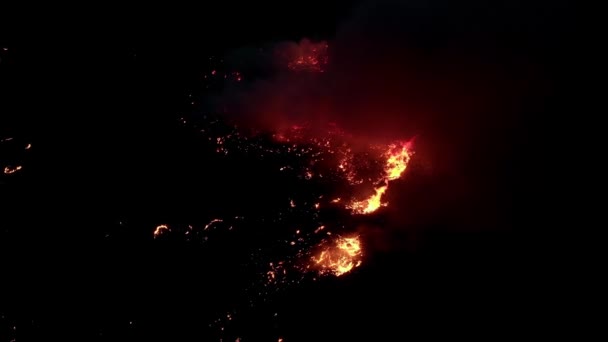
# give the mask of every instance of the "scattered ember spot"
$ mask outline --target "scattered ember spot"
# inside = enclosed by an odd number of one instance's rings
[[[288,58],[289,61],[287,66],[291,70],[296,71],[319,72],[324,72],[324,69],[328,62],[327,51],[329,46],[326,42],[314,43],[306,39],[303,39],[298,46],[291,50]]]

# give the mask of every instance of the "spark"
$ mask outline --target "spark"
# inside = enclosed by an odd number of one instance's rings
[[[32,146],[32,144],[30,143],[28,143],[25,148],[25,150],[29,150]]]

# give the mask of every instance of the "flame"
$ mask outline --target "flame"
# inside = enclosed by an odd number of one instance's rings
[[[403,173],[406,169],[412,154],[410,142],[400,142],[398,143],[390,144],[384,155],[386,159],[384,170],[385,175],[384,175],[380,186],[375,188],[375,192],[369,198],[359,201],[353,201],[345,207],[352,210],[354,214],[369,214],[374,212],[382,206],[387,206],[389,203],[381,201],[383,194],[388,190],[389,182],[400,178]]]
[[[407,142],[405,143],[393,144],[389,145],[389,149],[386,154],[387,157],[385,169],[386,175],[386,179],[390,181],[398,179],[403,173],[406,169],[409,162],[411,158],[411,143]]]
[[[381,198],[388,188],[388,184],[375,189],[375,193],[368,198],[364,200],[360,201],[354,201],[350,204],[346,206],[347,209],[351,209],[355,214],[367,214],[371,213],[375,211],[382,206],[386,206],[387,203],[381,203]]]
[[[323,274],[330,273],[336,276],[340,276],[350,271],[354,268],[360,266],[362,254],[361,245],[358,235],[351,237],[340,237],[336,240],[334,245],[323,250],[322,250],[318,256],[312,258],[313,262],[320,268],[320,273]]]
[[[12,174],[22,169],[22,166],[17,166],[13,167],[7,166],[4,169],[4,174]]]

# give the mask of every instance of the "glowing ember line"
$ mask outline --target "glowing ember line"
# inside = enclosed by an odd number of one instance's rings
[[[157,226],[153,234],[154,238],[156,238],[161,235],[164,234],[165,231],[170,231],[169,227],[168,226],[163,224],[164,225],[161,225]]]
[[[18,171],[22,169],[22,166],[17,166],[13,167],[7,166],[4,169],[4,174],[13,174]]]
[[[219,223],[224,221],[221,219],[214,219],[212,220],[205,226],[203,230],[207,230],[209,227],[215,223]]]

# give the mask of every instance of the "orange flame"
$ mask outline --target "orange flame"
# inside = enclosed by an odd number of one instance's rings
[[[382,206],[386,206],[387,203],[381,203],[381,198],[388,188],[388,184],[375,189],[375,193],[368,198],[364,200],[360,201],[354,201],[346,207],[351,210],[356,214],[367,214],[371,213],[375,211]]]
[[[358,236],[351,237],[340,237],[336,240],[334,245],[323,250],[321,252],[318,256],[312,258],[313,262],[320,268],[320,274],[330,273],[339,276],[350,271],[354,268],[360,266],[361,262],[362,253],[360,241]]]
[[[389,145],[389,149],[386,154],[387,157],[385,169],[386,175],[386,180],[389,181],[397,179],[401,176],[406,169],[409,162],[412,154],[411,150],[411,144],[408,142],[406,143],[393,144]]]
[[[345,207],[352,210],[354,214],[366,214],[373,213],[382,206],[387,206],[389,203],[381,201],[383,195],[388,189],[389,181],[395,180],[401,177],[401,176],[406,169],[412,154],[410,143],[401,142],[397,144],[390,144],[386,153],[385,154],[386,160],[384,170],[385,175],[384,175],[380,186],[375,188],[375,192],[369,198],[359,201],[353,201]]]

